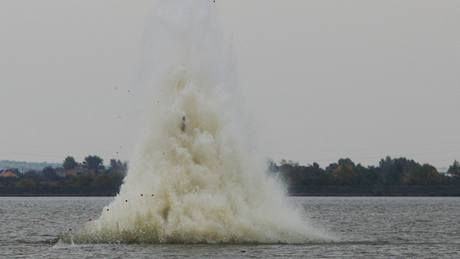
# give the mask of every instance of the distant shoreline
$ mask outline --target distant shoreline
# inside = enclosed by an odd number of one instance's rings
[[[434,167],[428,164],[421,164],[406,158],[395,158],[386,157],[380,161],[378,166],[370,166],[366,167],[355,163],[347,157],[322,169],[316,162],[310,165],[303,165],[290,161],[282,161],[278,164],[269,160],[267,174],[283,183],[289,196],[298,197],[460,197],[460,164],[457,160],[450,166],[447,172],[441,173]],[[97,156],[91,155],[85,158],[83,162],[78,162],[72,157],[67,157],[59,168],[47,167],[39,171],[33,170],[22,172],[18,169],[6,169],[0,170],[0,197],[113,197],[118,193],[128,170],[128,163],[111,158],[109,167],[104,166],[103,159]]]

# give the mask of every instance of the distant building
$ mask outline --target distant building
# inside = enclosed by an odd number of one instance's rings
[[[12,170],[5,170],[0,172],[0,177],[5,178],[16,178],[18,177],[17,173]]]

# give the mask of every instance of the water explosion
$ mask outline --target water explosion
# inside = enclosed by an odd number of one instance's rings
[[[155,59],[151,73],[154,81],[156,107],[152,113],[152,126],[131,166],[120,192],[113,202],[104,209],[100,218],[87,224],[82,231],[72,238],[76,242],[169,243],[301,243],[316,240],[324,240],[326,235],[313,227],[301,214],[290,205],[281,185],[266,173],[266,163],[250,149],[238,109],[232,62],[219,31],[215,8],[209,0],[165,0],[158,1],[152,25],[154,38],[150,47]]]

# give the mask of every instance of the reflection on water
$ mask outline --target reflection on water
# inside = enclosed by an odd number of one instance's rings
[[[306,258],[357,257],[370,258],[406,257],[429,258],[460,258],[460,198],[312,198],[308,198],[292,198],[297,205],[303,206],[312,220],[326,227],[333,232],[342,237],[343,241],[336,243],[314,243],[303,245],[126,245],[119,244],[109,245],[92,245],[74,246],[56,243],[57,236],[71,229],[76,229],[84,223],[98,216],[102,208],[110,202],[112,198],[0,198],[0,257],[5,258],[21,257],[26,258],[160,258],[168,257],[199,258]]]

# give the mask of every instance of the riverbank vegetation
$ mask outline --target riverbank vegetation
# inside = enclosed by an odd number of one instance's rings
[[[270,162],[270,171],[274,173],[286,183],[291,195],[336,195],[340,196],[344,195],[349,196],[353,195],[360,196],[460,196],[460,164],[456,161],[450,166],[447,172],[441,173],[433,166],[428,164],[420,164],[413,160],[405,158],[396,158],[386,157],[385,159],[381,159],[378,166],[364,166],[356,163],[349,159],[340,159],[337,163],[333,163],[325,168],[321,168],[317,163],[305,166],[291,161],[282,161],[279,164]]]
[[[30,170],[22,172],[14,168],[3,169],[0,173],[0,195],[7,196],[34,196],[38,195],[51,196],[111,196],[116,195],[127,171],[127,163],[115,159],[111,159],[108,166],[104,166],[103,159],[98,156],[89,155],[81,163],[77,162],[73,157],[67,157],[63,162],[61,166],[55,167],[46,167],[41,170]]]
[[[386,158],[381,160],[377,166],[364,166],[356,163],[349,159],[342,159],[323,168],[316,163],[309,165],[301,165],[295,162],[283,160],[279,163],[269,162],[269,173],[278,178],[286,184],[290,194],[300,196],[460,196],[460,163],[456,161],[450,166],[447,172],[439,172],[435,167],[428,164],[420,164],[413,160],[405,158]],[[106,166],[103,159],[98,156],[91,155],[86,157],[82,162],[78,162],[72,157],[67,157],[61,165],[45,167],[41,170],[30,170],[24,171],[14,168],[5,168],[0,170],[0,196],[111,196],[116,195],[127,172],[128,163],[112,158]]]

